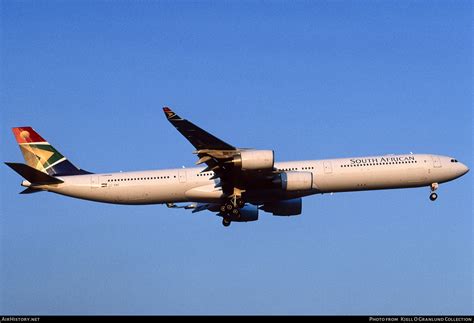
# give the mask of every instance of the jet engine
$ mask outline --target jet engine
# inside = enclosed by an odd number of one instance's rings
[[[257,170],[272,169],[274,165],[274,154],[273,150],[244,150],[239,153],[234,157],[233,162],[235,166],[239,167],[244,170]]]
[[[302,198],[296,198],[292,199],[275,202],[267,203],[260,207],[263,211],[271,213],[276,216],[292,216],[301,214],[302,210]]]
[[[310,172],[284,172],[280,174],[281,186],[283,190],[288,191],[310,190],[313,185],[313,174]]]

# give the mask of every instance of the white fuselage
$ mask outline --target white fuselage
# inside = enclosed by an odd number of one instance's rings
[[[434,183],[443,183],[459,177],[467,172],[468,168],[450,157],[435,155],[418,154],[394,155],[318,160],[295,161],[275,163],[275,169],[289,171],[311,172],[313,176],[312,190],[286,192],[282,190],[274,189],[263,192],[255,192],[252,197],[253,203],[260,204],[268,200],[300,197],[320,193],[386,189],[417,187],[428,186]],[[72,197],[101,202],[121,204],[150,204],[184,202],[216,202],[224,198],[221,188],[216,186],[218,179],[211,180],[212,172],[201,173],[202,168],[182,168],[176,169],[79,175],[59,177],[64,183],[38,187],[45,190]]]

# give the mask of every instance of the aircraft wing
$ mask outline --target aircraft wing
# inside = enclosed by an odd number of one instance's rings
[[[168,107],[164,107],[163,110],[168,120],[196,149],[195,154],[197,154],[199,159],[196,163],[197,165],[205,163],[208,166],[201,172],[213,171],[215,175],[208,179],[212,179],[220,178],[220,183],[216,184],[222,187],[224,193],[230,196],[237,194],[258,183],[259,185],[265,182],[270,183],[276,170],[273,167],[273,159],[270,168],[262,169],[258,169],[246,170],[236,166],[236,162],[245,151],[250,151],[247,149],[237,148],[225,142],[190,122],[180,117]],[[266,151],[271,153],[273,158],[273,151]]]
[[[190,143],[198,150],[208,149],[219,150],[236,150],[236,148],[228,144],[209,133],[197,126],[187,120],[181,118],[168,107],[164,107],[163,110],[166,116],[169,121],[183,136],[187,138]]]

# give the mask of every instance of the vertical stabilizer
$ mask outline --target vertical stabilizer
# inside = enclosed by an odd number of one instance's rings
[[[43,138],[31,127],[16,127],[12,129],[17,142],[24,157],[26,164],[31,167],[52,176],[89,174],[89,172],[80,169],[75,166],[65,157]]]

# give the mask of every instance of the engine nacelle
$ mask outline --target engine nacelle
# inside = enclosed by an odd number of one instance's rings
[[[273,150],[245,150],[240,152],[237,156],[234,157],[233,163],[238,167],[244,170],[257,170],[272,169],[274,166],[274,154]]]
[[[258,219],[258,207],[254,205],[247,205],[240,209],[240,217],[235,219],[232,219],[232,221],[237,222],[246,222],[257,221]]]
[[[282,189],[286,191],[291,191],[308,190],[312,189],[313,183],[313,174],[310,172],[284,172],[280,174]]]
[[[285,200],[277,202],[266,203],[262,206],[260,208],[266,212],[272,213],[276,216],[292,216],[301,214],[302,210],[302,198],[294,198],[296,199]]]

